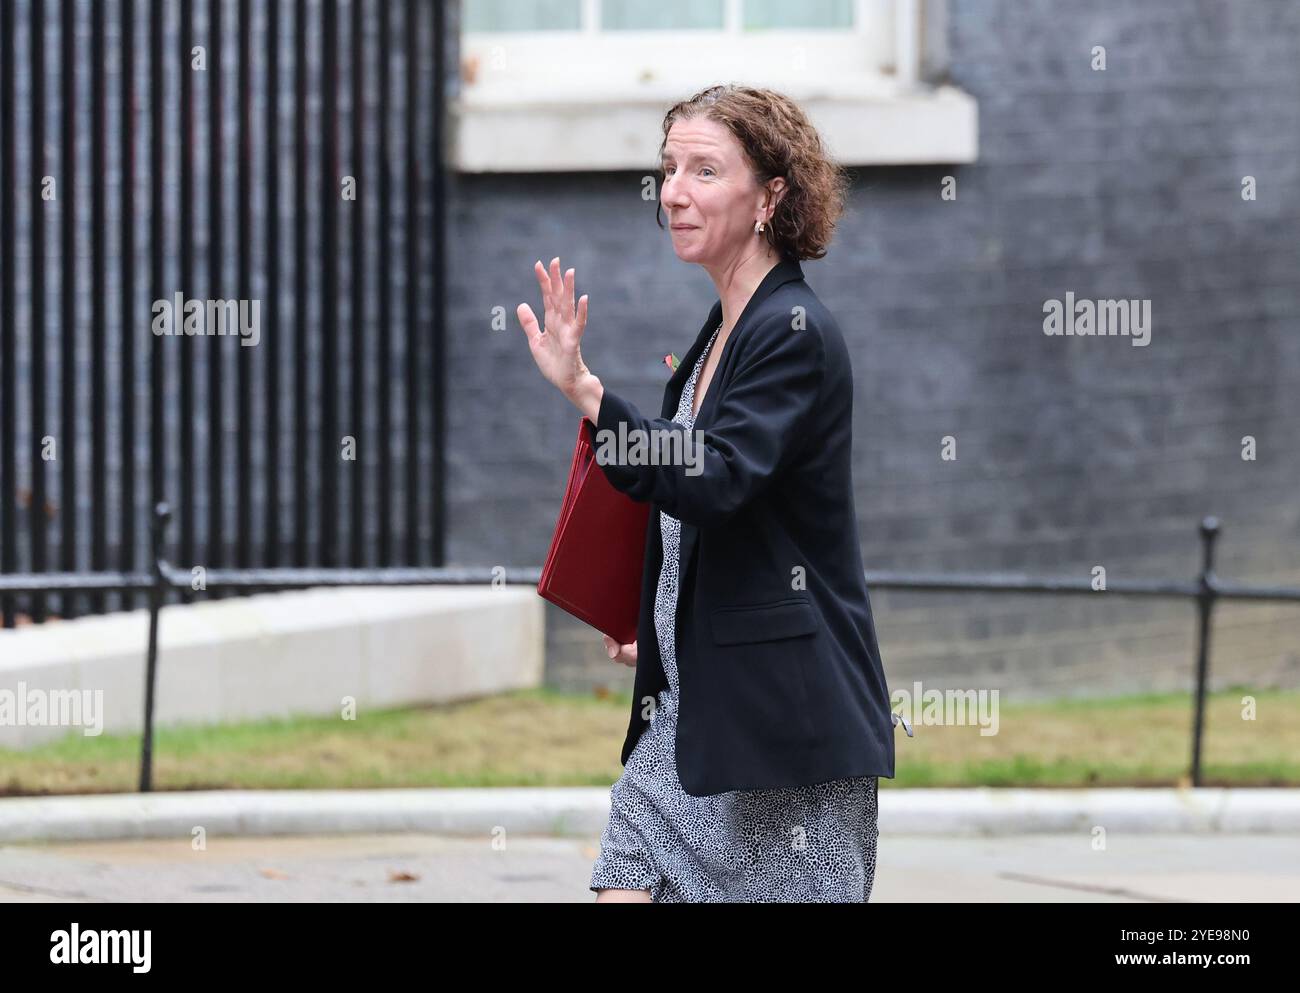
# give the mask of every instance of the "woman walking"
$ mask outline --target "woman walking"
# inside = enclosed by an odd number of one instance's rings
[[[610,658],[636,668],[632,714],[622,751],[623,773],[611,790],[611,811],[589,885],[600,902],[806,901],[865,902],[871,896],[877,853],[877,779],[894,775],[893,722],[859,550],[851,468],[853,383],[849,356],[838,325],[805,281],[800,260],[824,258],[848,182],[795,102],[770,90],[728,85],[709,88],[670,109],[663,122],[660,199],[678,258],[705,268],[720,296],[690,349],[668,382],[660,416],[652,419],[602,385],[581,359],[580,343],[587,319],[587,296],[574,303],[574,271],[535,265],[546,311],[543,329],[526,303],[517,312],[539,370],[587,417],[602,470],[617,489],[651,505],[636,642],[621,646],[605,636]],[[616,447],[627,440],[644,444],[639,458]]]

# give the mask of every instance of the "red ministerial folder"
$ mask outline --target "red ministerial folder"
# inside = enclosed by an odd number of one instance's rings
[[[564,499],[537,590],[542,597],[623,644],[636,642],[646,535],[651,503],[635,501],[613,487],[596,461],[585,417],[581,420]]]

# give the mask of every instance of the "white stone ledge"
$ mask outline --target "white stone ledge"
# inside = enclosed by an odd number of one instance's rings
[[[433,587],[325,588],[165,607],[160,616],[155,726],[222,723],[298,715],[338,716],[345,696],[355,698],[358,710],[444,702],[540,685],[544,666],[544,603],[532,587]],[[142,610],[0,631],[0,690],[49,693],[60,690],[102,691],[102,728],[105,733],[139,731],[143,720],[148,614]],[[13,722],[0,716],[0,748],[29,748],[89,728]]]
[[[463,172],[571,172],[638,170],[651,174],[659,146],[663,116],[672,102],[656,96],[614,92],[565,99],[550,90],[535,94],[525,92],[474,93],[455,100],[450,108],[457,126],[452,156],[454,167]],[[856,93],[841,87],[810,85],[802,91],[790,90],[824,137],[838,163],[848,166],[953,163],[974,163],[978,153],[978,111],[973,96],[952,86],[891,91],[863,86]]]

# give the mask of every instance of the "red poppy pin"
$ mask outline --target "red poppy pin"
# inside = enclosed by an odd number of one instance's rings
[[[664,362],[671,371],[675,372],[680,364],[679,358],[674,353],[670,353],[664,356]]]

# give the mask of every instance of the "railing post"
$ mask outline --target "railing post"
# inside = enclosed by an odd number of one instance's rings
[[[1216,597],[1213,573],[1214,542],[1219,533],[1219,523],[1216,517],[1208,516],[1202,519],[1199,529],[1202,543],[1202,567],[1199,577],[1200,590],[1197,596],[1198,628],[1197,663],[1191,780],[1193,787],[1201,786],[1201,761],[1205,703],[1209,662],[1209,650],[1211,613]]]
[[[166,503],[161,502],[156,505],[151,523],[151,548],[153,584],[150,590],[149,603],[150,616],[146,674],[144,720],[143,726],[139,792],[151,792],[153,716],[158,648],[158,634],[159,616],[165,594],[163,548],[164,530],[171,513]]]

